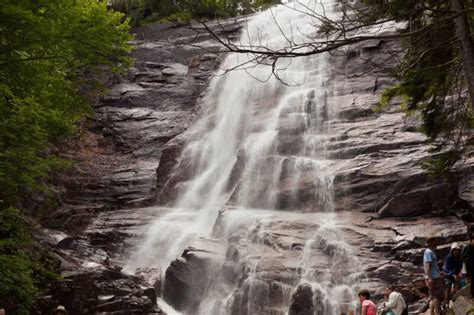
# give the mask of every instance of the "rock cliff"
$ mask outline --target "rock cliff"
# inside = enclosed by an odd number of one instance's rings
[[[143,207],[158,203],[165,207],[175,198],[179,189],[189,178],[190,170],[186,163],[178,163],[188,136],[186,131],[201,114],[200,98],[214,70],[220,62],[219,57],[185,45],[192,37],[192,31],[170,25],[150,25],[136,30],[135,66],[126,77],[111,78],[111,90],[96,107],[93,126],[78,149],[67,153],[79,161],[64,180],[65,193],[61,210],[47,223],[50,227],[63,229],[67,234],[58,233],[56,238],[48,238],[48,242],[62,260],[66,275],[76,283],[93,278],[95,306],[98,311],[121,311],[136,306],[149,311],[155,307],[151,288],[164,288],[163,296],[174,308],[191,311],[206,297],[203,288],[215,290],[220,284],[233,288],[228,302],[230,314],[243,314],[257,309],[259,314],[285,314],[290,304],[290,314],[308,314],[327,307],[322,291],[300,282],[301,278],[331,280],[330,273],[342,279],[355,276],[361,287],[368,287],[380,297],[384,285],[395,281],[411,304],[421,299],[421,255],[423,239],[432,234],[438,235],[442,254],[450,242],[465,240],[465,225],[458,217],[460,211],[472,211],[474,199],[472,195],[474,158],[468,155],[449,178],[433,178],[421,165],[433,155],[433,145],[417,129],[419,125],[415,118],[407,118],[398,105],[378,112],[374,110],[382,90],[394,82],[388,74],[395,64],[386,57],[399,48],[396,42],[376,41],[353,47],[331,58],[332,82],[326,104],[324,128],[314,131],[313,137],[324,137],[325,155],[334,178],[335,214],[312,213],[315,184],[313,174],[309,172],[295,183],[289,180],[290,166],[300,149],[306,125],[290,130],[282,123],[277,143],[277,155],[268,157],[269,165],[277,160],[283,168],[276,197],[278,213],[255,212],[256,221],[235,223],[233,217],[239,210],[232,195],[218,218],[213,239],[199,239],[171,264],[164,275],[164,285],[147,282],[120,272],[115,266],[123,264],[124,254],[136,245],[145,226],[168,210],[164,207]],[[239,191],[241,166],[236,162],[229,190]],[[214,311],[223,308],[215,301],[206,301]],[[204,46],[209,38],[204,35],[194,39]],[[161,274],[155,270],[148,278],[161,279]],[[345,287],[337,287],[334,294],[344,295]],[[78,307],[71,301],[60,300],[70,308]],[[90,267],[103,266],[89,277]],[[290,200],[290,191],[299,197]],[[236,32],[239,26],[231,26],[230,31]],[[342,238],[350,247],[341,245]],[[228,293],[227,288],[216,292]],[[79,272],[68,275],[73,269]]]

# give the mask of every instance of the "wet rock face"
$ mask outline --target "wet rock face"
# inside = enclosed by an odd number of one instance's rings
[[[431,183],[426,178],[425,180],[421,179],[419,184],[403,185],[408,181],[399,181],[393,191],[392,195],[384,205],[378,210],[378,214],[382,217],[406,217],[419,214],[446,209],[455,202],[457,196],[456,186],[445,182]]]
[[[156,300],[161,288],[160,275],[158,268],[145,268],[138,270],[135,276],[123,273],[117,265],[117,255],[124,245],[122,241],[126,236],[130,237],[134,230],[127,230],[125,221],[126,215],[122,213],[116,219],[123,223],[120,227],[122,235],[117,231],[112,232],[117,226],[117,221],[110,220],[110,222],[96,221],[100,229],[92,225],[80,236],[74,236],[48,229],[35,230],[35,235],[50,251],[59,263],[58,271],[65,280],[55,283],[49,284],[47,294],[40,299],[41,309],[44,313],[48,313],[58,305],[63,305],[72,314],[93,314],[97,313],[130,314],[163,314],[156,304]]]
[[[181,257],[172,262],[166,271],[165,277],[164,296],[165,300],[176,309],[181,311],[190,310],[198,306],[206,292],[207,287],[214,277],[213,270],[219,270],[224,257],[225,249],[222,243],[216,240],[200,238],[184,251]]]
[[[311,286],[308,284],[304,284],[298,286],[295,292],[292,297],[291,302],[289,309],[289,315],[310,315],[314,314],[313,293]]]
[[[304,164],[305,154],[302,150],[305,144],[311,143],[311,149],[320,153],[320,158],[328,163],[328,173],[333,176],[334,206],[336,211],[348,210],[378,213],[382,217],[403,217],[441,211],[462,200],[469,208],[472,200],[469,187],[473,184],[472,178],[464,175],[472,173],[474,160],[470,159],[460,166],[451,180],[432,178],[422,166],[433,154],[433,146],[424,135],[417,131],[422,124],[413,117],[408,118],[397,104],[390,108],[379,112],[374,110],[380,99],[381,91],[394,83],[387,70],[395,66],[396,60],[386,61],[388,55],[398,49],[398,43],[391,41],[377,41],[378,45],[352,47],[349,54],[331,59],[333,71],[328,95],[323,105],[319,104],[321,113],[319,125],[311,129],[302,114],[311,111],[314,106],[314,94],[308,93],[304,100],[295,100],[295,105],[282,110],[280,121],[275,128],[278,132],[274,150],[270,155],[261,157],[261,161],[253,161],[259,166],[251,175],[253,184],[250,188],[243,178],[248,160],[244,148],[236,161],[228,183],[228,191],[232,193],[229,205],[286,210],[315,211],[327,210],[327,206],[320,200],[326,197],[315,194],[325,182],[318,182],[319,168]],[[168,204],[174,200],[193,174],[192,169],[193,162],[181,148],[192,135],[185,133],[179,137],[180,148],[177,142],[166,144],[161,160],[165,163],[158,168],[158,194],[160,203]],[[266,202],[268,187],[276,173],[280,173],[271,202]],[[308,170],[295,181],[294,174],[298,167],[304,167]],[[253,196],[251,201],[242,203],[241,194]],[[304,107],[303,112],[296,111],[297,106]]]
[[[65,306],[68,311],[73,314],[92,314],[98,312],[114,312],[126,314],[141,314],[145,313],[162,314],[161,310],[156,307],[156,295],[154,289],[140,284],[140,280],[130,276],[121,273],[119,269],[109,268],[96,268],[95,270],[79,269],[72,272],[68,272],[64,274],[64,281],[61,287],[54,291],[51,291],[52,297],[58,303]]]
[[[459,194],[459,198],[466,203],[466,207],[467,207],[472,210],[474,210],[474,174],[472,171],[471,173],[467,173],[463,176],[459,182],[458,190]],[[470,218],[465,218],[469,221],[474,222],[474,216],[471,212]]]
[[[176,137],[164,146],[158,169],[156,170],[157,174],[157,199],[160,203],[165,204],[175,199],[178,193],[178,189],[172,189],[168,187],[176,187],[176,185],[182,178],[175,176],[171,176],[173,170],[180,161],[179,159],[181,155],[184,142],[183,137]],[[188,174],[190,173],[189,166],[191,164],[181,161],[180,167],[186,168],[183,173]],[[163,188],[167,186],[167,190]]]
[[[172,141],[192,124],[200,112],[196,104],[212,73],[220,61],[217,55],[210,54],[200,49],[182,45],[194,33],[185,29],[176,29],[173,25],[164,23],[145,26],[135,30],[137,37],[136,41],[137,49],[131,54],[135,59],[134,66],[126,76],[115,76],[109,79],[110,91],[95,107],[95,114],[90,127],[84,134],[83,138],[66,148],[65,157],[77,162],[72,170],[63,175],[60,183],[63,191],[61,198],[61,209],[52,217],[45,218],[44,225],[54,228],[79,229],[90,223],[91,214],[117,209],[147,205],[155,200],[158,180],[158,186],[165,181],[181,150],[180,141]],[[196,43],[207,40],[206,36],[194,37]],[[175,40],[174,44],[168,42],[169,38]]]
[[[239,217],[239,208],[230,208],[223,211],[218,221],[220,239],[202,240],[184,252],[182,256],[173,262],[166,272],[165,300],[182,310],[191,305],[202,306],[210,295],[222,304],[213,314],[313,314],[338,314],[354,308],[355,292],[363,288],[369,289],[376,302],[382,300],[385,288],[388,284],[395,284],[408,303],[414,307],[422,307],[422,303],[414,303],[422,297],[420,292],[424,287],[422,261],[425,239],[431,235],[438,235],[437,255],[442,259],[448,254],[451,242],[466,240],[465,224],[455,217],[435,218],[420,218],[402,222],[395,219],[368,220],[367,214],[355,212],[341,212],[337,214],[285,213],[261,214],[255,213],[255,219],[238,227],[232,226]],[[228,246],[226,253],[211,251],[210,247]],[[209,259],[216,262],[217,269],[209,269],[210,263],[202,264]],[[206,276],[213,274],[211,280]]]
[[[161,268],[158,266],[149,266],[151,267],[147,267],[137,268],[135,272],[135,276],[139,278],[145,283],[149,285],[154,289],[155,293],[157,296],[161,296],[162,292],[162,283]]]
[[[432,156],[432,146],[424,135],[416,131],[421,125],[413,117],[409,118],[396,106],[378,113],[370,111],[377,105],[382,90],[394,83],[385,70],[394,66],[395,60],[391,60],[381,68],[363,62],[369,58],[377,65],[389,51],[397,49],[397,43],[393,42],[381,41],[377,47],[354,49],[354,56],[348,59],[340,58],[335,60],[335,68],[337,73],[334,78],[335,84],[332,95],[328,100],[328,107],[334,110],[333,114],[336,119],[331,122],[330,129],[334,138],[329,144],[327,154],[332,161],[332,170],[335,177],[335,191],[336,209],[347,210],[377,212],[383,217],[403,217],[424,214],[431,211],[446,209],[458,200],[458,187],[459,175],[450,181],[431,177],[421,165]],[[473,165],[471,161],[460,167],[459,173],[469,173]],[[336,69],[345,69],[342,72]]]

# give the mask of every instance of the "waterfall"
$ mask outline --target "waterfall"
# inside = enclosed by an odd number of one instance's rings
[[[172,175],[176,180],[177,198],[168,208],[159,208],[162,213],[147,229],[136,251],[132,254],[125,269],[132,271],[139,266],[158,264],[165,269],[197,237],[220,237],[225,244],[228,237],[244,225],[245,238],[264,243],[268,240],[258,238],[269,219],[286,217],[292,220],[295,213],[326,213],[316,217],[309,215],[303,218],[318,223],[318,228],[306,242],[299,258],[301,274],[283,290],[283,303],[288,304],[295,289],[305,283],[310,286],[315,298],[321,293],[326,304],[325,313],[331,314],[335,309],[327,299],[338,301],[349,289],[348,273],[323,277],[312,272],[314,250],[325,252],[339,263],[353,264],[349,246],[344,242],[330,213],[334,209],[333,180],[325,148],[331,136],[328,121],[334,118],[333,110],[327,106],[327,99],[331,92],[328,82],[330,78],[330,56],[323,54],[297,58],[279,58],[276,62],[276,77],[267,64],[274,61],[249,62],[253,55],[230,53],[212,80],[201,102],[203,116],[187,134],[187,141]],[[249,19],[241,35],[240,44],[244,46],[259,45],[277,50],[289,45],[303,43],[321,36],[318,32],[319,21],[316,17],[320,14],[332,19],[338,16],[337,1],[324,1],[296,2],[278,6],[260,13]],[[244,308],[248,314],[264,313],[270,288],[260,277],[257,270],[261,259],[250,255],[242,259],[241,263],[252,266],[242,278],[240,285],[249,297]],[[229,307],[236,298],[233,286],[222,287],[219,276],[206,289],[208,293],[199,306],[199,314],[220,314],[233,313]],[[219,213],[231,209],[222,220],[218,236],[215,231]],[[339,286],[328,286],[329,282],[337,282]]]

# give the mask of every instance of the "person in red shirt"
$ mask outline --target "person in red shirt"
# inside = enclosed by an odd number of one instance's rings
[[[362,309],[361,310],[361,315],[377,315],[377,308],[373,301],[370,300],[370,294],[367,290],[363,290],[358,293],[358,294]]]

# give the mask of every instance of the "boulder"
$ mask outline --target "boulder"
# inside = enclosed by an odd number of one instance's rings
[[[126,296],[118,299],[100,304],[96,307],[98,312],[131,312],[129,313],[138,312],[146,312],[153,309],[153,304],[151,300],[146,296],[142,297],[132,296]]]
[[[157,183],[156,183],[158,194],[157,198],[160,203],[165,204],[174,199],[177,194],[176,187],[177,183],[185,178],[189,175],[189,167],[190,163],[186,163],[186,160],[180,159],[184,143],[182,137],[177,137],[167,143],[163,148],[162,154],[159,165],[156,171],[157,177]],[[175,168],[179,174],[174,173]]]
[[[463,296],[459,296],[455,301],[452,307],[454,314],[459,315],[470,315],[474,313],[474,300]]]
[[[156,294],[154,288],[147,288],[145,283],[139,278],[127,275],[116,269],[80,269],[63,275],[65,279],[58,287],[53,288],[50,294],[60,305],[64,305],[69,312],[73,314],[92,314],[96,312],[123,312],[128,314],[133,313],[161,312],[156,305]]]
[[[415,186],[412,190],[397,194],[389,199],[387,203],[377,212],[382,217],[396,216],[397,217],[406,217],[412,215],[417,215],[425,213],[429,211],[439,211],[445,209],[455,201],[455,192],[452,187],[445,183],[438,184],[432,185],[418,189],[419,185]]]
[[[213,239],[199,238],[184,251],[181,257],[173,261],[167,269],[165,274],[164,293],[163,295],[165,300],[176,309],[182,311],[188,308],[192,308],[199,304],[205,292],[202,288],[206,288],[220,270],[225,256],[225,247],[220,241]]]
[[[135,272],[135,276],[143,280],[143,282],[148,284],[150,287],[154,288],[157,296],[161,296],[162,290],[162,281],[161,270],[160,266],[148,266],[150,267],[145,267],[137,268]]]
[[[468,284],[468,285],[461,289],[453,295],[453,300],[456,301],[456,299],[462,296],[463,297],[467,299],[471,298],[470,293],[470,288],[471,284]]]
[[[313,315],[314,313],[313,294],[312,290],[311,285],[307,284],[300,284],[297,288],[291,299],[288,315]]]

